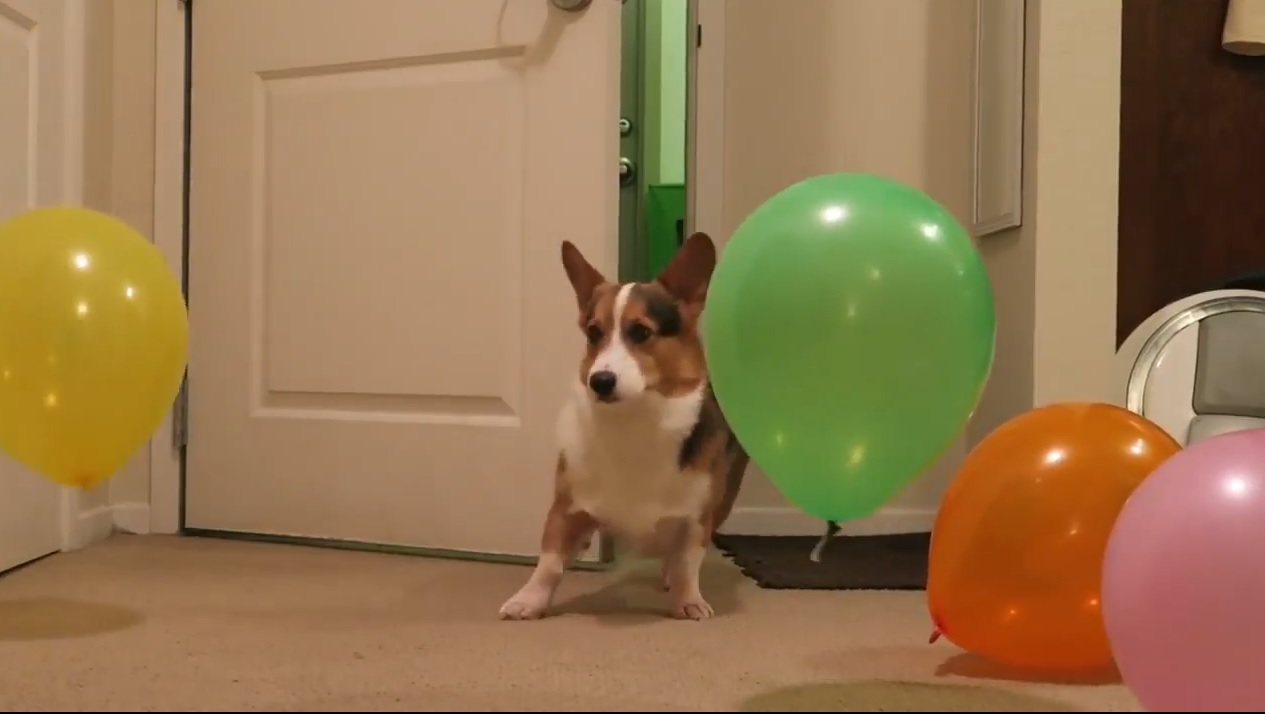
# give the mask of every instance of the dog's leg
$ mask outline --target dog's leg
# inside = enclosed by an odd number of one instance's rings
[[[500,608],[501,619],[518,620],[536,619],[544,616],[567,566],[576,555],[582,544],[590,539],[596,526],[595,522],[586,512],[572,512],[570,499],[557,498],[547,515],[543,532],[541,550],[536,567],[526,584]]]
[[[712,617],[714,613],[712,606],[702,596],[700,585],[700,573],[710,536],[710,529],[706,523],[686,522],[682,527],[679,537],[664,562],[667,573],[668,588],[672,599],[674,616],[684,619],[703,620]]]

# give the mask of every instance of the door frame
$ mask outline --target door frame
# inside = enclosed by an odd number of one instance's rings
[[[160,0],[157,4],[155,30],[155,131],[153,217],[154,243],[181,280],[182,289],[187,290],[187,267],[185,261],[185,230],[188,178],[186,174],[188,57],[187,24],[188,0]],[[174,444],[175,407],[163,420],[150,442],[150,533],[175,534],[181,532],[183,509],[182,479],[183,469],[183,449]]]
[[[712,236],[721,249],[729,238],[724,216],[725,149],[725,16],[726,0],[688,0],[687,20],[690,33],[703,41],[691,43],[687,52],[686,151],[686,232],[703,231]]]
[[[157,4],[155,34],[155,131],[153,215],[154,243],[187,290],[186,233],[189,188],[186,161],[188,146],[188,92],[190,52],[189,0],[160,0]],[[724,109],[724,0],[687,0],[690,31],[699,24],[711,28],[701,46],[692,45],[687,51],[686,203],[686,229],[708,231],[723,247]],[[167,414],[150,443],[150,534],[177,534],[183,530],[183,448],[174,443],[175,408]],[[66,0],[75,4],[89,0]]]
[[[87,21],[87,0],[63,0],[63,61],[62,76],[64,82],[62,116],[62,201],[69,205],[84,205],[87,168],[86,148],[87,134],[87,85],[86,68],[88,36]],[[108,486],[104,484],[98,487],[107,496],[107,504],[86,510],[82,491],[62,485],[60,516],[62,551],[74,550],[104,539],[113,529],[113,515],[108,502]]]

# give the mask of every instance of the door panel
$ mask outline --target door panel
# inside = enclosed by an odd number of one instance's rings
[[[63,202],[64,105],[65,83],[63,77],[64,33],[63,3],[44,0],[0,0],[0,108],[0,218],[1,222],[32,208]],[[60,549],[60,488],[41,478],[0,452],[0,572]],[[11,376],[0,363],[0,381]]]
[[[1153,312],[1181,297],[1221,287],[1230,278],[1265,269],[1265,201],[1261,200],[1260,164],[1265,152],[1265,134],[1259,127],[1265,112],[1265,60],[1226,53],[1220,44],[1228,0],[1181,2],[1173,0],[1124,0],[1123,7],[1117,344]]]
[[[555,416],[582,349],[572,294],[559,262],[559,241],[570,239],[612,275],[618,260],[616,235],[619,77],[619,3],[597,1],[581,14],[558,11],[546,0],[220,0],[196,5],[193,22],[189,304],[194,334],[189,375],[190,417],[186,488],[187,527],[517,555],[534,554],[552,490]]]

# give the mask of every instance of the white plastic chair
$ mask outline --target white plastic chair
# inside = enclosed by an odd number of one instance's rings
[[[1120,403],[1167,430],[1182,446],[1218,434],[1265,426],[1265,292],[1237,290],[1213,290],[1182,298],[1154,313],[1129,335],[1117,353],[1115,364]]]

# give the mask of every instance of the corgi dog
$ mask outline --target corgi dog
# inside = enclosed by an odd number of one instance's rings
[[[675,617],[701,621],[715,614],[700,590],[700,568],[713,534],[729,516],[750,459],[730,429],[711,390],[698,326],[717,257],[714,244],[707,234],[696,233],[685,240],[670,265],[651,283],[619,283],[608,280],[569,242],[562,243],[561,260],[579,306],[578,326],[586,344],[558,422],[559,451],[556,462],[554,498],[544,520],[540,554],[529,580],[499,609],[502,620],[538,619],[546,614],[566,567],[577,554],[588,547],[595,532],[608,533],[639,554],[661,558],[663,584],[669,593]]]

